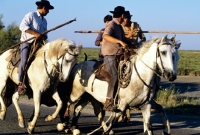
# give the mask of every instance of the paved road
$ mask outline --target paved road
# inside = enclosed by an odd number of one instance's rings
[[[195,116],[175,115],[171,115],[167,114],[171,124],[171,135],[200,135],[200,116]],[[26,135],[27,133],[26,128],[19,128],[17,123],[17,119],[16,110],[12,104],[7,111],[7,115],[4,121],[0,121],[0,135]],[[62,132],[58,132],[55,125],[59,122],[59,118],[57,118],[53,121],[49,122],[44,121],[45,116],[52,113],[55,109],[55,107],[48,107],[42,106],[41,108],[42,110],[35,129],[35,134],[58,135],[56,134],[63,135],[66,133]],[[131,122],[126,124],[122,123],[118,123],[114,128],[115,133],[119,135],[143,135],[143,129],[142,116],[140,112],[134,112],[132,115]],[[79,125],[83,135],[90,132],[99,127],[97,120],[93,113],[92,107],[89,105],[84,109],[79,121]],[[183,92],[187,90],[187,87],[191,87],[190,91],[188,90],[189,93],[195,94],[195,96],[199,96],[200,82],[200,77],[179,77],[174,83],[175,87]],[[33,109],[32,100],[27,101],[24,97],[20,101],[20,106],[24,114],[25,121],[26,126],[28,121]],[[160,135],[162,128],[161,119],[160,115],[156,113],[152,113],[152,124],[155,135]],[[163,80],[161,85],[164,87],[168,87],[172,84]],[[95,135],[101,135],[102,131],[101,129],[100,131],[96,132]],[[107,116],[110,114],[108,112]]]

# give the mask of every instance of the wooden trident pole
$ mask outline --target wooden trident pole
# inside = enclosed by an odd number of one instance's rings
[[[42,34],[46,34],[61,27],[62,27],[71,23],[74,21],[76,21],[76,17],[75,19],[69,21],[55,27],[42,33]],[[15,47],[21,44],[31,40],[35,38],[36,37],[32,37],[22,42],[20,42],[10,47],[9,47],[6,49],[0,52],[0,54],[1,54],[6,51]]]
[[[138,32],[145,33],[153,33],[168,34],[200,34],[200,32],[195,32],[181,31],[158,31],[150,30],[148,31],[140,31]],[[95,30],[89,30],[91,31],[86,30],[82,30],[80,31],[75,31],[75,33],[81,33],[85,34],[90,33],[100,33],[105,31]]]

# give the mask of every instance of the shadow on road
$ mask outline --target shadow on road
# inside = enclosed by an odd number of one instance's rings
[[[188,82],[190,83],[184,82],[161,82],[162,89],[163,88],[168,88],[173,86],[175,89],[176,90],[177,90],[181,93],[190,92],[199,91],[200,89],[200,84],[198,83]]]

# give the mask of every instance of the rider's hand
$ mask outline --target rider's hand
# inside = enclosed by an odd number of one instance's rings
[[[127,36],[129,38],[133,36],[133,35],[137,35],[137,34],[139,31],[135,29],[134,30],[130,30]]]
[[[36,39],[42,40],[46,40],[47,38],[47,36],[39,33],[35,33],[35,35],[33,35],[37,38]]]
[[[40,38],[41,34],[36,32],[34,34],[35,38]]]
[[[120,43],[123,49],[128,49],[128,46],[125,42],[121,41]]]

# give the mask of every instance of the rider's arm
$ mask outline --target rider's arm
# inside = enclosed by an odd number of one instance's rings
[[[103,39],[109,42],[113,43],[117,43],[121,44],[123,48],[127,48],[127,44],[122,41],[111,36],[107,34],[104,34],[103,37]]]

